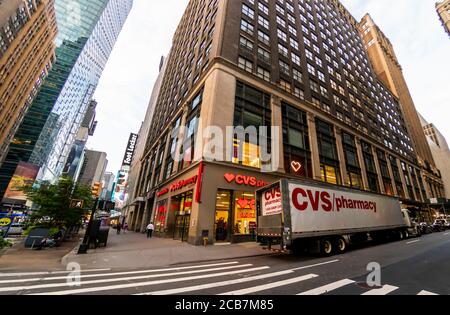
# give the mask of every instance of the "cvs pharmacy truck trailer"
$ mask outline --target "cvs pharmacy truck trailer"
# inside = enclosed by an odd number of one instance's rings
[[[414,234],[419,236],[418,229],[411,220],[407,210],[402,210],[398,199],[385,196],[322,183],[298,181],[284,179],[257,192],[258,208],[258,224],[257,235],[260,242],[267,243],[270,248],[272,244],[281,244],[282,248],[299,252],[307,250],[311,252],[324,254],[328,256],[345,252],[351,243],[362,242],[366,241],[370,238],[374,240],[395,239],[399,240],[407,238]]]

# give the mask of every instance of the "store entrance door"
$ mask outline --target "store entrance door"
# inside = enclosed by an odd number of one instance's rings
[[[175,227],[174,236],[174,240],[179,240],[183,242],[187,242],[188,240],[190,222],[190,218],[191,218],[190,214],[187,214],[183,215],[178,215],[176,216]]]
[[[217,243],[226,243],[231,241],[231,226],[230,222],[231,214],[230,216],[231,208],[231,196],[232,192],[224,190],[219,190],[217,194],[216,206],[215,221],[215,232],[214,236]]]

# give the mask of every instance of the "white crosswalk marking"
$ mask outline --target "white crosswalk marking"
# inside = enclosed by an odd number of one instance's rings
[[[262,291],[292,284],[307,280],[318,277],[318,275],[312,274],[294,278],[280,281],[258,286],[248,288],[240,290],[233,291],[220,294],[221,295],[244,295]]]
[[[335,282],[307,291],[297,294],[298,295],[320,295],[325,294],[348,285],[351,284],[355,283],[355,281],[347,279],[346,279]]]
[[[252,264],[247,264],[243,265],[233,266],[214,268],[206,269],[180,272],[161,274],[141,276],[130,277],[116,278],[97,280],[85,281],[82,282],[82,285],[98,284],[102,283],[140,280],[152,278],[167,277],[183,275],[199,273],[204,273],[208,272],[225,270],[241,268],[253,266]],[[8,287],[0,288],[0,292],[10,292],[15,291],[30,290],[50,288],[54,288],[67,286],[66,282],[60,283],[44,284],[28,286]]]
[[[388,285],[384,285],[382,288],[376,289],[371,290],[362,294],[363,295],[386,295],[390,293],[399,289],[399,288],[394,286]]]
[[[200,285],[181,288],[165,290],[151,292],[140,294],[138,295],[170,295],[202,290],[224,286],[244,283],[259,280],[285,275],[293,273],[293,270],[282,271],[273,273],[256,276],[241,279],[218,282]]]
[[[147,282],[142,282],[126,284],[114,285],[109,286],[88,288],[80,289],[76,289],[63,291],[51,292],[32,294],[30,295],[65,295],[82,294],[96,292],[116,290],[130,288],[135,288],[139,287],[156,285],[188,281],[218,277],[238,274],[251,272],[256,271],[260,271],[271,268],[267,266],[257,267],[248,269],[209,274],[204,275],[187,277],[171,279],[151,281]]]
[[[418,294],[419,296],[432,295],[438,295],[438,294],[431,292],[423,290],[424,291],[422,291]]]
[[[50,276],[51,275],[68,274],[72,272],[71,270],[67,271],[63,271],[45,272],[34,272],[14,273],[0,273],[0,277],[12,277],[31,276],[46,275]],[[91,272],[97,272],[108,271],[112,270],[109,268],[105,268],[107,269],[90,269],[81,271],[84,273]]]
[[[340,261],[338,260],[331,260],[333,261],[329,261],[325,262],[312,265],[305,266],[293,269],[294,271],[307,269],[311,268],[325,265],[335,263]]]
[[[227,262],[223,263],[219,263],[203,265],[195,266],[182,267],[162,269],[144,270],[128,272],[121,272],[100,274],[84,275],[80,275],[79,279],[92,278],[105,277],[127,275],[131,275],[160,272],[185,270],[203,268],[210,267],[231,265],[238,264],[238,262]],[[23,283],[41,281],[67,280],[67,275],[62,277],[57,277],[35,278],[31,278],[8,280],[0,280],[0,284],[6,283],[10,284],[15,283]],[[82,273],[85,271],[81,271]]]

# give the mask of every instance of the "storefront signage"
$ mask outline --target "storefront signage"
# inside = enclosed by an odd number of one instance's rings
[[[127,146],[125,154],[123,161],[123,165],[130,166],[131,166],[134,155],[136,148],[137,141],[138,139],[138,135],[133,133],[130,136]]]
[[[168,188],[164,188],[164,189],[160,191],[157,193],[157,197],[160,197],[168,193],[169,193],[169,189]]]
[[[160,197],[165,195],[169,193],[170,192],[174,192],[182,189],[187,186],[194,184],[196,184],[198,179],[198,175],[193,176],[193,177],[186,180],[182,180],[176,183],[175,183],[168,188],[165,188],[160,191],[157,193],[157,197]]]
[[[223,175],[225,179],[229,184],[234,183],[238,185],[248,186],[253,187],[264,187],[268,185],[270,184],[268,183],[263,180],[258,180],[256,177],[243,175],[239,174],[237,175],[229,173],[227,173]]]
[[[282,208],[282,198],[281,191],[279,186],[275,187],[273,187],[270,189],[262,193],[262,208],[263,216],[267,216],[281,214],[283,209]]]

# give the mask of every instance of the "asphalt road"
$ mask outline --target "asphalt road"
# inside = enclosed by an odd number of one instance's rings
[[[354,249],[345,254],[329,258],[320,258],[308,256],[277,255],[233,260],[226,260],[157,268],[146,270],[83,270],[80,275],[61,271],[45,273],[0,273],[0,295],[19,295],[38,294],[67,295],[71,294],[98,295],[138,294],[159,295],[179,294],[184,295],[294,295],[301,294],[318,295],[322,294],[345,295],[450,295],[450,232],[426,235],[421,238]],[[380,273],[371,274],[370,280],[380,279],[379,286],[371,287],[367,286],[367,276],[371,273],[367,269],[369,264],[381,267]]]

